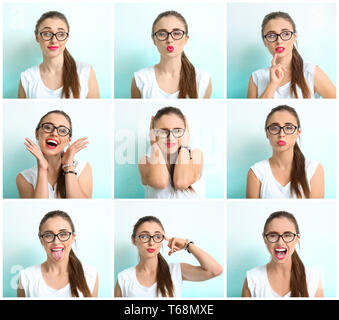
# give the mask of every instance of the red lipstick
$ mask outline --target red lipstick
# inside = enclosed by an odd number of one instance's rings
[[[152,253],[156,250],[152,248],[148,248],[147,251],[150,253]]]
[[[277,53],[281,53],[285,51],[285,48],[283,47],[279,47],[275,48],[275,50]]]
[[[60,47],[56,46],[48,46],[48,49],[52,51],[54,51],[58,49]]]
[[[174,51],[174,47],[172,46],[167,46],[167,51],[169,52],[173,52]]]
[[[286,141],[280,140],[276,143],[280,146],[282,146],[286,145]]]

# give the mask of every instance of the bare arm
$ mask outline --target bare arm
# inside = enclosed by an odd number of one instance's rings
[[[21,79],[19,83],[18,93],[18,97],[20,100],[20,98],[24,99],[27,98],[23,87],[21,81]]]
[[[246,278],[243,285],[242,293],[242,297],[251,297],[251,294],[249,289],[248,286],[247,278]]]
[[[98,292],[99,282],[98,273],[97,273],[95,285],[92,293],[92,297],[98,297]]]
[[[117,280],[114,292],[114,297],[122,297],[122,294],[121,289],[118,282]]]
[[[315,294],[315,297],[324,297],[324,293],[323,288],[322,281],[320,278],[319,283],[317,290]]]
[[[165,160],[161,151],[157,143],[154,143],[151,148],[151,156],[150,158],[146,156],[142,157],[139,161],[138,166],[141,178],[142,184],[144,185],[148,185],[155,188],[162,189],[166,188],[168,184],[168,171]]]
[[[315,72],[314,75],[314,89],[321,97],[326,98],[331,98],[335,99],[336,97],[336,88],[327,75],[320,67],[316,66]]]
[[[203,165],[203,153],[198,149],[192,150],[192,159],[190,159],[189,152],[186,148],[181,148],[180,152],[179,152],[173,175],[173,183],[176,189],[185,190],[191,185],[195,182],[200,179],[202,171]]]
[[[91,198],[92,196],[92,172],[91,167],[88,162],[85,167],[81,173],[78,178],[75,174],[65,174],[66,197],[67,198]],[[69,167],[66,171],[73,170],[73,167]]]
[[[206,90],[203,98],[210,98],[212,93],[212,82],[210,78],[208,86]]]
[[[246,198],[260,198],[260,193],[261,183],[257,178],[251,168],[248,172],[246,190]]]
[[[99,89],[97,81],[94,70],[91,67],[90,74],[88,82],[88,93],[86,98],[100,98]]]
[[[135,79],[133,76],[131,87],[131,98],[136,98],[140,99],[141,98],[141,94],[139,90],[136,85]]]
[[[324,182],[324,170],[322,165],[320,164],[319,164],[313,176],[310,181],[311,190],[311,194],[310,197],[313,198],[324,198],[325,189]]]
[[[181,263],[182,279],[190,281],[204,281],[220,275],[223,271],[223,267],[211,256],[193,243],[189,244],[189,250],[198,261],[201,266],[195,266],[185,263]],[[185,248],[185,245],[187,240],[178,238],[172,238],[170,239],[166,237],[165,239],[168,241],[168,246],[171,250],[169,251],[169,255],[170,255]]]
[[[248,86],[247,98],[253,99],[258,98],[258,89],[253,80],[253,78],[251,75]]]

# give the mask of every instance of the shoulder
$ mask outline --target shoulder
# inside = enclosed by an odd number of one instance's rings
[[[316,293],[318,288],[321,283],[321,277],[319,272],[315,268],[309,267],[305,267],[305,269],[307,284],[308,290],[311,297],[315,296]]]
[[[82,62],[78,62],[78,60],[76,63],[77,71],[80,76],[87,76],[89,77],[90,72],[92,68],[92,66],[90,64]]]
[[[84,161],[75,161],[75,165],[74,163],[75,167],[74,168],[78,175],[80,175],[83,170],[86,166],[86,165],[90,167],[90,164],[88,162]]]
[[[270,68],[261,68],[263,69],[259,69],[253,72],[252,75],[253,80],[258,79],[259,79],[269,76]]]
[[[41,265],[39,264],[40,265],[36,265],[28,267],[20,271],[20,274],[21,280],[27,279],[27,280],[36,278],[41,272]]]
[[[304,65],[304,71],[305,73],[309,73],[314,74],[317,66],[311,63],[305,62]]]
[[[37,166],[34,166],[34,167],[27,169],[26,169],[22,171],[18,174],[17,179],[20,179],[21,177],[21,176],[30,183],[33,184],[34,181],[37,176]]]
[[[132,277],[135,272],[135,266],[125,269],[119,273],[118,274],[118,278],[120,286],[122,282],[131,281],[132,279]]]
[[[210,74],[207,72],[198,68],[195,68],[196,76],[196,77],[198,80],[203,79],[210,79]]]
[[[181,275],[181,263],[169,263],[169,267],[170,271],[171,274],[180,272]]]
[[[264,266],[259,266],[254,268],[247,271],[247,280],[249,287],[250,285],[250,284],[255,282],[264,278],[266,274],[266,265],[262,265]]]
[[[317,161],[309,159],[306,159],[305,162],[306,172],[311,178],[319,167],[319,170],[323,170],[323,168],[321,164]]]
[[[150,66],[139,70],[134,73],[135,78],[137,78],[149,76],[154,74],[154,66]]]
[[[21,80],[23,83],[24,86],[25,81],[33,80],[37,78],[39,74],[39,66],[37,65],[38,66],[34,66],[27,69],[21,73]]]
[[[253,172],[254,174],[258,176],[259,174],[260,176],[266,173],[269,163],[267,159],[264,160],[260,161],[252,165],[250,168]]]
[[[95,268],[92,266],[87,265],[83,265],[83,268],[85,276],[87,280],[88,281],[95,282],[95,281],[97,277],[97,273],[98,275],[96,268]]]

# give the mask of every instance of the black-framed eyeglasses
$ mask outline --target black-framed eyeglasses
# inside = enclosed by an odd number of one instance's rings
[[[269,42],[274,42],[278,39],[278,35],[283,41],[287,41],[290,40],[293,34],[295,34],[295,32],[289,31],[284,31],[279,34],[275,33],[269,33],[263,36]]]
[[[170,34],[173,40],[178,40],[182,39],[186,32],[182,30],[177,29],[170,32],[168,32],[164,30],[160,30],[154,33],[153,36],[155,36],[158,40],[163,41],[167,40]]]
[[[48,122],[46,123],[42,123],[40,126],[40,128],[42,128],[44,132],[48,133],[52,133],[55,129],[57,129],[57,133],[61,136],[66,136],[71,133],[71,129],[70,129],[65,126],[61,126],[57,127],[52,123]]]
[[[144,233],[146,234],[141,234],[136,236],[136,238],[139,238],[142,242],[146,243],[150,241],[150,239],[153,239],[154,242],[159,243],[163,241],[165,236],[164,235],[159,233],[160,234],[154,234],[152,237],[151,235]]]
[[[43,233],[45,234],[40,234],[39,237],[43,239],[45,243],[50,243],[54,241],[56,236],[62,243],[68,240],[69,240],[70,236],[74,233],[72,232],[63,231],[56,234],[49,232]]]
[[[179,138],[183,136],[185,132],[185,129],[183,128],[176,128],[172,129],[154,129],[154,134],[160,138],[167,138],[170,136],[171,132],[172,134],[175,138]]]
[[[69,34],[68,32],[64,32],[60,31],[61,32],[53,33],[48,31],[44,31],[39,33],[42,38],[44,41],[48,41],[52,39],[55,36],[57,40],[62,41],[66,40],[68,38]]]
[[[287,135],[291,135],[295,132],[298,127],[298,126],[293,125],[289,124],[284,126],[280,126],[276,124],[273,124],[268,126],[267,125],[266,129],[270,134],[275,135],[280,134],[281,130]]]
[[[299,235],[298,233],[286,232],[282,234],[274,233],[275,232],[271,233],[265,234],[265,238],[271,243],[275,243],[279,241],[280,237],[282,238],[284,242],[288,243],[293,241],[295,238],[295,237]]]

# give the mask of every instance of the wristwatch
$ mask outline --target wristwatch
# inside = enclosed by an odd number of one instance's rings
[[[181,148],[184,148],[188,150],[189,154],[190,160],[192,160],[192,151],[190,147],[191,146],[185,145],[181,145],[179,150],[179,152]]]
[[[193,241],[187,240],[187,242],[185,246],[185,250],[189,253],[191,253],[188,248],[190,244],[193,244],[191,243],[195,244],[194,243]]]

